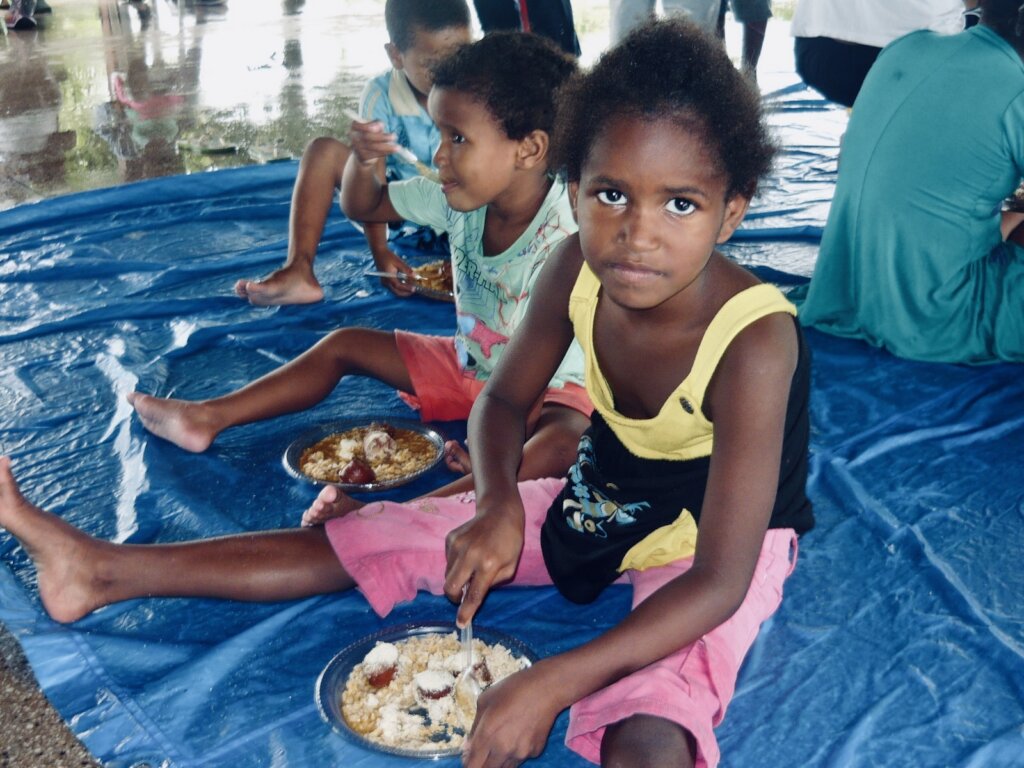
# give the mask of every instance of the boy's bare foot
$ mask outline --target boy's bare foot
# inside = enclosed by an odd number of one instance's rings
[[[313,275],[291,267],[284,267],[259,280],[239,280],[235,285],[235,294],[256,306],[272,306],[315,303],[321,301],[324,295],[322,288]]]
[[[204,415],[204,406],[200,403],[194,403],[182,400],[155,397],[138,392],[131,392],[126,395],[127,401],[131,404],[139,416],[145,428],[152,433],[173,443],[186,450],[197,453],[205,451],[220,431]]]
[[[341,516],[364,505],[334,486],[325,486],[320,492],[317,497],[307,510],[302,514],[301,526],[310,526],[321,525],[332,518]]]
[[[64,623],[76,621],[107,602],[103,597],[103,582],[99,575],[111,545],[88,536],[56,516],[29,503],[22,495],[12,474],[9,457],[0,457],[0,526],[17,538],[36,566],[40,597],[47,612],[54,620]]]
[[[446,465],[450,471],[467,475],[472,472],[472,468],[470,456],[467,450],[456,441],[452,440],[446,442],[444,446],[444,460]]]

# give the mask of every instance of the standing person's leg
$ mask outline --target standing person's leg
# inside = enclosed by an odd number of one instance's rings
[[[340,141],[329,137],[320,137],[312,141],[303,153],[291,199],[288,248],[285,265],[262,280],[239,280],[235,286],[236,294],[259,306],[310,303],[323,299],[323,291],[314,274],[313,264],[328,215],[335,199],[336,190],[340,187],[343,169],[350,153],[349,147]],[[369,225],[376,228],[384,227],[386,239],[386,225]]]
[[[32,30],[36,29],[37,23],[34,17],[36,6],[36,0],[12,0],[10,4],[10,10],[5,16],[5,24],[8,29],[19,31]]]
[[[485,34],[497,30],[519,30],[521,26],[520,18],[514,0],[473,0],[473,4],[482,29]]]
[[[756,72],[763,47],[768,21],[772,15],[770,0],[729,0],[735,19],[743,25],[743,42],[741,66],[742,72],[756,82]]]
[[[525,8],[531,31],[554,40],[567,53],[574,56],[579,56],[581,51],[575,29],[572,9],[570,0],[520,0],[521,8]]]
[[[655,13],[655,0],[609,0],[610,44],[614,46],[624,38],[632,29],[653,17]]]
[[[17,538],[36,565],[40,597],[50,617],[61,622],[73,622],[105,604],[146,596],[198,596],[250,601],[290,600],[350,588],[354,583],[340,564],[322,527],[230,536],[177,544],[127,545],[97,540],[60,519],[25,500],[12,476],[9,458],[0,457],[0,526]]]
[[[402,391],[411,391],[412,383],[392,332],[361,328],[347,328],[333,332],[299,357],[232,393],[205,401],[189,401],[155,397],[137,392],[129,393],[128,398],[147,430],[189,451],[201,452],[207,449],[217,435],[226,428],[307,409],[326,398],[345,375],[370,376]]]
[[[721,0],[663,0],[663,5],[666,15],[684,15],[711,35],[716,34]]]

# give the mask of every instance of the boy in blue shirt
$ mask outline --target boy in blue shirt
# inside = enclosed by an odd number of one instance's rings
[[[470,12],[465,0],[386,0],[384,21],[390,38],[385,48],[393,69],[368,82],[360,99],[360,119],[383,122],[388,132],[396,134],[399,144],[411,150],[421,162],[430,165],[440,136],[425,108],[432,83],[430,71],[432,65],[459,44],[470,40]],[[284,266],[260,280],[239,280],[234,287],[237,295],[258,306],[312,303],[322,300],[324,293],[314,274],[313,264],[322,233],[351,148],[336,138],[324,136],[314,139],[304,151],[292,196],[288,252]],[[387,223],[367,223],[363,229],[377,270],[410,273],[410,267],[389,248]],[[382,180],[399,180],[418,175],[414,166],[392,155],[379,163],[378,173]],[[401,281],[384,278],[381,282],[398,296],[408,296],[412,290]]]

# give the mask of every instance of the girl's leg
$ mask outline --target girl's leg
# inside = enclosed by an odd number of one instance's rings
[[[556,404],[545,404],[533,431],[525,442],[519,473],[519,480],[549,477],[563,478],[575,461],[581,435],[590,425],[590,419],[573,408]]]
[[[23,497],[11,472],[9,458],[0,457],[0,525],[19,540],[36,565],[41,600],[52,618],[61,622],[73,622],[105,604],[146,596],[199,596],[251,601],[272,601],[294,599],[353,587],[353,581],[339,563],[322,527],[230,536],[179,544],[121,545],[94,539],[56,516],[31,504]]]
[[[147,430],[187,450],[198,452],[206,450],[218,434],[226,428],[307,409],[325,399],[345,375],[370,376],[403,391],[410,391],[412,386],[405,364],[398,350],[393,333],[363,328],[347,328],[333,332],[299,357],[233,393],[209,400],[196,402],[159,398],[135,392],[127,396]]]
[[[607,727],[601,743],[601,765],[607,768],[693,768],[695,761],[696,747],[693,737],[679,725],[664,719],[648,715],[635,715]]]
[[[343,170],[350,151],[348,145],[329,137],[320,137],[312,141],[303,153],[293,191],[290,210],[288,251],[285,265],[260,281],[240,280],[235,285],[235,293],[258,306],[311,303],[323,300],[323,291],[314,274],[313,263],[336,192],[340,186]]]

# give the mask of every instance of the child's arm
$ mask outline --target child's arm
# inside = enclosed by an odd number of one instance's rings
[[[473,406],[469,420],[468,442],[471,446],[477,505],[475,519],[449,533],[447,545],[448,567],[444,589],[451,599],[458,600],[466,583],[470,586],[457,616],[460,624],[471,619],[492,585],[512,577],[522,549],[524,516],[516,479],[525,438],[527,416],[559,366],[574,336],[568,313],[568,299],[583,261],[574,235],[549,257],[534,285],[526,315],[502,353],[500,361]]]
[[[383,124],[378,121],[366,123],[353,120],[349,133],[349,141],[352,150],[347,161],[343,174],[340,199],[342,210],[350,220],[365,222],[386,222],[400,220],[404,218],[392,207],[387,191],[387,183],[381,181],[378,175],[378,164],[380,159],[392,153],[396,147],[394,133],[384,133]]]
[[[709,412],[714,423],[714,444],[706,495],[701,512],[697,547],[692,568],[651,595],[615,628],[578,648],[541,661],[486,691],[481,698],[472,736],[464,754],[464,765],[471,768],[525,759],[541,752],[557,713],[578,700],[691,643],[727,620],[742,603],[752,578],[775,499],[789,387],[799,353],[792,318],[774,314],[753,324],[736,337],[720,364],[708,392]]]

